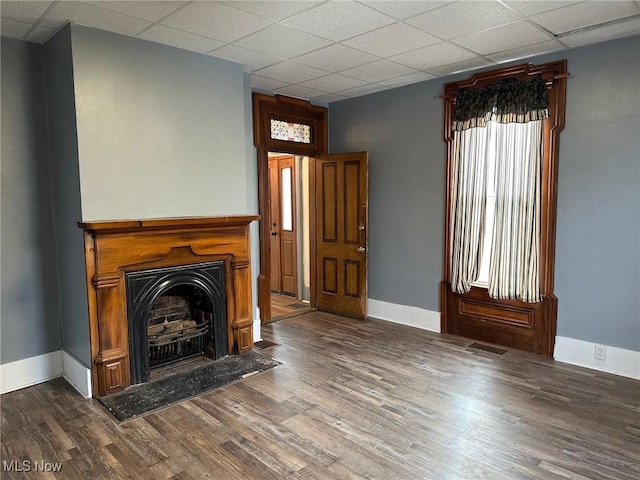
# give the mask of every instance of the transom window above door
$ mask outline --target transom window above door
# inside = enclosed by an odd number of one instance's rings
[[[270,119],[270,139],[289,141],[310,144],[311,142],[311,126],[305,124],[283,121],[284,120]]]

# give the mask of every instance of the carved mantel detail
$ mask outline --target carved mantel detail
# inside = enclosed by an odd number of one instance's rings
[[[233,354],[244,353],[252,348],[252,309],[249,224],[259,216],[235,216],[231,217],[196,217],[96,222],[77,222],[84,231],[85,258],[92,359],[92,387],[98,396],[115,393],[130,385],[129,348],[125,272],[221,260],[225,262],[226,278],[228,351]]]

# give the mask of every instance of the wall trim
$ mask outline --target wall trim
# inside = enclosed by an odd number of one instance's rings
[[[372,299],[367,299],[367,305],[368,317],[384,320],[404,325],[415,327],[433,332],[440,333],[441,331],[440,312],[432,311],[416,307],[396,304]]]
[[[65,351],[61,349],[62,355],[63,372],[62,377],[79,393],[85,398],[92,398],[91,370],[75,358]]]
[[[0,395],[35,385],[61,376],[63,372],[62,350],[55,351],[0,365]]]
[[[55,351],[0,365],[0,395],[39,384],[61,376],[85,398],[91,398],[92,394],[91,387],[91,370],[63,350]]]
[[[629,350],[607,345],[603,345],[606,349],[605,360],[599,360],[594,357],[596,345],[601,345],[594,342],[589,342],[567,337],[557,336],[555,345],[554,358],[557,361],[614,374],[636,379],[640,379],[640,352]]]
[[[256,317],[253,321],[253,339],[254,343],[262,340],[261,333],[261,328],[260,309],[258,306],[256,309]]]

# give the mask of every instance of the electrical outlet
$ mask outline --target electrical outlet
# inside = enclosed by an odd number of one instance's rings
[[[606,354],[606,346],[601,344],[595,344],[594,354],[594,358],[600,360],[605,360]]]

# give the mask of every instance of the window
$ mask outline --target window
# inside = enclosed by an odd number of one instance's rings
[[[308,125],[273,119],[270,120],[271,135],[271,139],[289,141],[308,144],[311,143],[311,127]]]
[[[455,189],[449,214],[453,227],[451,239],[451,274],[453,291],[462,294],[469,292],[472,285],[486,285],[492,298],[513,299],[534,303],[540,301],[539,272],[541,175],[543,130],[541,121],[548,116],[548,102],[545,82],[540,77],[529,80],[503,79],[483,89],[470,91],[460,90],[457,95],[457,111],[453,140],[455,156],[452,174]]]
[[[443,280],[440,285],[442,331],[553,357],[558,300],[554,293],[555,231],[557,181],[557,163],[560,135],[564,125],[567,67],[566,59],[541,65],[524,64],[476,74],[467,79],[445,84],[444,94],[444,129],[447,146],[447,173],[445,213],[445,239],[443,251]],[[538,92],[546,92],[546,101],[541,105],[534,95],[524,95],[525,102],[512,101],[522,95],[499,95],[506,79],[514,85],[535,80]]]

